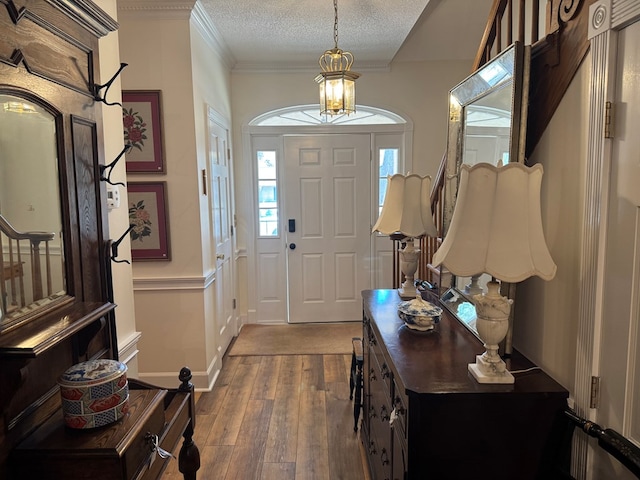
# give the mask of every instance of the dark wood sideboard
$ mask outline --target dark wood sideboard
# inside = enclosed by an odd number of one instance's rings
[[[364,387],[362,428],[361,435],[373,480],[405,480],[490,478],[494,480],[553,479],[553,470],[561,440],[562,413],[567,407],[568,391],[540,369],[515,374],[515,385],[485,385],[477,383],[468,372],[467,365],[484,350],[481,342],[463,325],[445,310],[435,330],[430,332],[418,332],[407,329],[397,315],[397,305],[401,300],[395,290],[372,290],[363,292]],[[511,371],[528,369],[535,366],[516,350],[506,364]]]

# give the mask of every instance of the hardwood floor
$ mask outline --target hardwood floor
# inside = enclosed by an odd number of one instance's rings
[[[222,370],[213,390],[198,395],[196,406],[196,426],[194,439],[200,450],[201,462],[198,478],[205,480],[365,480],[369,478],[363,466],[362,446],[358,435],[353,430],[353,405],[349,398],[349,376],[351,355],[286,355],[282,356],[263,356],[225,357]],[[172,460],[162,480],[182,480],[176,461]]]

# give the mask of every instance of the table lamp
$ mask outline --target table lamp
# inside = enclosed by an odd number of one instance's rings
[[[417,269],[421,249],[415,248],[414,240],[425,235],[436,236],[437,232],[431,213],[430,202],[431,177],[414,174],[403,175],[396,174],[388,177],[387,188],[381,212],[372,230],[401,239],[405,246],[400,252],[401,270],[405,279],[401,287],[398,291],[402,298],[416,298],[416,288],[414,284],[414,276]]]
[[[514,378],[498,354],[498,345],[506,336],[509,326],[509,315],[513,301],[500,295],[500,281],[516,283],[535,275],[545,280],[550,280],[555,276],[556,266],[550,254],[543,234],[540,203],[540,191],[543,169],[540,163],[530,168],[518,162],[496,167],[484,162],[473,166],[462,165],[460,173],[460,185],[451,224],[441,246],[434,255],[432,264],[436,266],[443,265],[454,275],[467,277],[483,273],[491,275],[492,279],[487,285],[487,293],[473,295],[477,313],[477,330],[486,350],[483,354],[476,357],[476,363],[468,365],[468,369],[479,383],[491,383],[506,384],[514,383]]]

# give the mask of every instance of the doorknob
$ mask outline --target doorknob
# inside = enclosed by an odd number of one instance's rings
[[[225,257],[225,255],[223,254],[217,254],[216,257],[216,259],[223,260]]]
[[[289,243],[289,247],[291,250],[295,250],[296,249],[296,245],[295,243],[291,243],[290,245]]]

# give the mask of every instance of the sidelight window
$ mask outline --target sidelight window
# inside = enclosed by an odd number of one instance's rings
[[[399,148],[379,148],[378,151],[379,164],[378,175],[378,215],[381,211],[387,189],[388,177],[399,172]]]
[[[257,194],[258,202],[259,237],[273,237],[278,236],[278,201],[277,166],[276,151],[270,150],[257,150],[257,156],[258,190]]]

